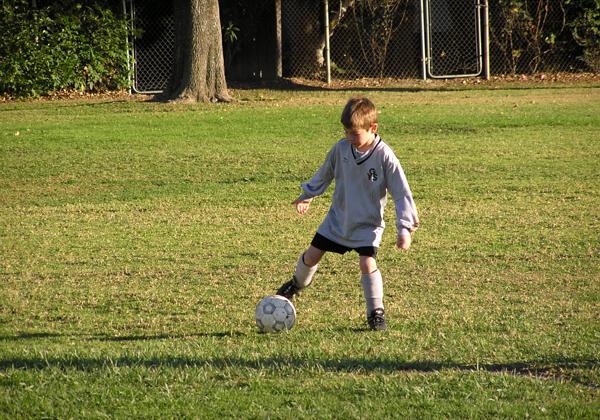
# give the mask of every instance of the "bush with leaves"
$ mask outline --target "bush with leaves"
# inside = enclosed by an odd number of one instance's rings
[[[491,9],[500,16],[496,21],[502,24],[492,26],[492,41],[501,53],[504,59],[504,70],[511,73],[522,72],[528,73],[538,71],[545,62],[548,56],[552,54],[557,48],[557,39],[564,30],[564,21],[565,11],[561,1],[549,0],[499,0]]]
[[[0,6],[0,94],[15,96],[38,96],[62,90],[74,89],[84,91],[116,90],[125,88],[128,84],[126,40],[127,30],[124,19],[116,15],[108,4],[97,1],[57,1],[36,9],[31,7],[28,0],[11,0],[2,2]]]
[[[495,71],[514,73],[534,73],[540,71],[553,71],[566,68],[565,62],[571,71],[590,70],[598,72],[600,68],[600,0],[498,0],[489,4],[492,17],[491,36],[492,45],[501,53],[502,59]]]
[[[575,41],[583,48],[583,54],[581,58],[590,68],[593,72],[600,72],[600,0],[567,0],[567,3],[572,7],[574,12],[569,24]]]

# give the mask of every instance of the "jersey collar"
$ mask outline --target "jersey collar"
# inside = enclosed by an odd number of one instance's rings
[[[357,157],[352,146],[350,148],[353,156],[357,165],[361,165],[362,164],[371,157],[371,156],[377,148],[381,142],[382,141],[381,137],[377,134],[376,133],[374,141],[375,145],[373,146],[368,154],[364,156],[359,160],[356,160]]]

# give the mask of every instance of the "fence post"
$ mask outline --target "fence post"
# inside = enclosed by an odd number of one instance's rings
[[[427,80],[427,56],[425,38],[425,17],[424,4],[424,0],[420,0],[420,15],[421,37],[421,53],[422,75],[422,80]]]
[[[483,12],[484,40],[484,76],[485,80],[490,80],[490,62],[489,39],[489,0],[483,0]]]
[[[128,93],[131,94],[132,92],[132,87],[133,83],[132,80],[131,67],[131,63],[129,39],[129,28],[127,23],[128,19],[127,9],[126,4],[126,0],[123,0],[122,3],[124,17],[125,19],[126,37],[125,41],[127,57],[127,67],[128,89]],[[131,4],[130,5],[132,8]]]
[[[276,41],[276,77],[281,79],[282,75],[282,16],[282,12],[281,5],[282,0],[275,0],[275,9]]]
[[[329,13],[328,0],[324,0],[324,4],[325,36],[325,45],[326,53],[325,57],[326,63],[327,85],[331,85],[331,65],[330,54],[329,21]]]

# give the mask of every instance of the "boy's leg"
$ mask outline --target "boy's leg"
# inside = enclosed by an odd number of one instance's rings
[[[361,274],[366,274],[371,273],[377,270],[377,264],[376,260],[373,256],[361,255],[360,254],[360,258],[359,262],[361,271]]]
[[[370,328],[376,330],[382,330],[386,329],[384,317],[383,292],[383,282],[381,273],[377,268],[375,258],[368,256],[360,256],[361,280],[361,285],[363,289],[367,311],[367,318]]]
[[[325,252],[311,245],[310,245],[306,252],[299,256],[294,275],[296,286],[300,289],[305,288],[311,284],[313,275],[317,271],[318,265]]]
[[[299,258],[297,262],[294,274],[290,280],[282,285],[275,294],[283,296],[291,300],[295,294],[306,287],[308,287],[312,281],[312,277],[317,270],[318,264],[325,252],[311,245]]]
[[[326,251],[319,249],[312,245],[310,245],[306,252],[302,255],[303,259],[302,261],[306,266],[311,267],[316,267],[322,258]]]
[[[367,312],[367,316],[370,316],[373,311],[378,308],[383,308],[383,282],[380,270],[378,270],[376,262],[374,258],[365,256],[360,256],[361,280],[361,284],[363,289]]]

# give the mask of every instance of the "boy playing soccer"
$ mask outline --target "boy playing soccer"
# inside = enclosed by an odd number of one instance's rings
[[[368,98],[358,97],[349,100],[341,115],[346,137],[335,144],[328,154],[323,164],[309,182],[302,184],[303,192],[293,203],[300,214],[306,213],[313,198],[324,193],[331,182],[335,179],[335,189],[328,214],[318,229],[309,247],[299,258],[293,277],[278,289],[276,293],[289,299],[310,284],[319,262],[326,252],[344,253],[353,250],[359,254],[359,264],[361,272],[361,282],[367,309],[367,323],[372,330],[385,330],[383,298],[383,281],[375,259],[384,228],[383,214],[389,190],[395,203],[398,236],[396,246],[404,251],[410,247],[413,233],[419,225],[419,218],[407,180],[398,160],[391,148],[383,142],[377,133],[378,125],[377,112],[373,103]]]

